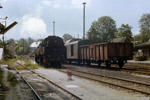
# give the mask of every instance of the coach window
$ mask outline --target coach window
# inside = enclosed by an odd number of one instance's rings
[[[71,45],[71,56],[73,56],[73,45]]]

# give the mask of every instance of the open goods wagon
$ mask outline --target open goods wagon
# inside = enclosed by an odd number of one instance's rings
[[[80,47],[81,57],[82,61],[87,63],[89,65],[92,63],[90,62],[98,63],[99,67],[101,64],[101,63],[105,63],[107,67],[110,67],[112,63],[113,64],[118,64],[120,68],[122,68],[124,64],[128,60],[133,58],[133,44],[131,43],[100,43],[96,44],[86,45]]]
[[[60,67],[62,62],[64,62],[66,59],[66,46],[65,48],[64,43],[62,39],[63,38],[61,38],[57,36],[48,36],[48,37],[44,39],[41,43],[35,50],[35,60],[36,62],[45,66],[51,66],[58,67],[56,66]]]

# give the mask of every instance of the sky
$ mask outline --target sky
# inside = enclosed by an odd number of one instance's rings
[[[0,9],[0,18],[5,18],[7,15],[7,26],[13,22],[16,21],[19,23],[15,26],[5,34],[5,39],[9,39],[12,38],[16,40],[22,38],[26,38],[30,37],[36,39],[40,38],[44,38],[50,35],[53,35],[53,21],[55,21],[55,34],[58,36],[62,37],[64,33],[68,33],[72,35],[74,37],[78,37],[78,33],[80,38],[82,38],[83,30],[83,2],[86,2],[85,9],[85,31],[87,32],[89,29],[93,21],[97,21],[99,17],[105,16],[109,16],[113,19],[115,20],[118,29],[122,24],[128,24],[133,27],[132,28],[132,33],[135,34],[139,34],[139,20],[143,14],[148,13],[150,13],[150,0],[0,0],[0,5],[4,7]],[[1,23],[4,20],[0,20]]]

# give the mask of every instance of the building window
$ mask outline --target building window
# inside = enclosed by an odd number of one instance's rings
[[[73,45],[71,45],[71,56],[74,56],[73,51],[74,53],[73,49]]]

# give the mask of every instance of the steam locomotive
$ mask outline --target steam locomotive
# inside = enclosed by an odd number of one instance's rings
[[[62,39],[63,38],[61,38],[57,36],[47,36],[49,37],[45,38],[35,50],[34,53],[35,51],[35,59],[36,63],[43,65],[46,67],[52,66],[57,67],[61,67],[61,63],[65,61],[66,59],[66,46],[65,48],[64,43]]]

